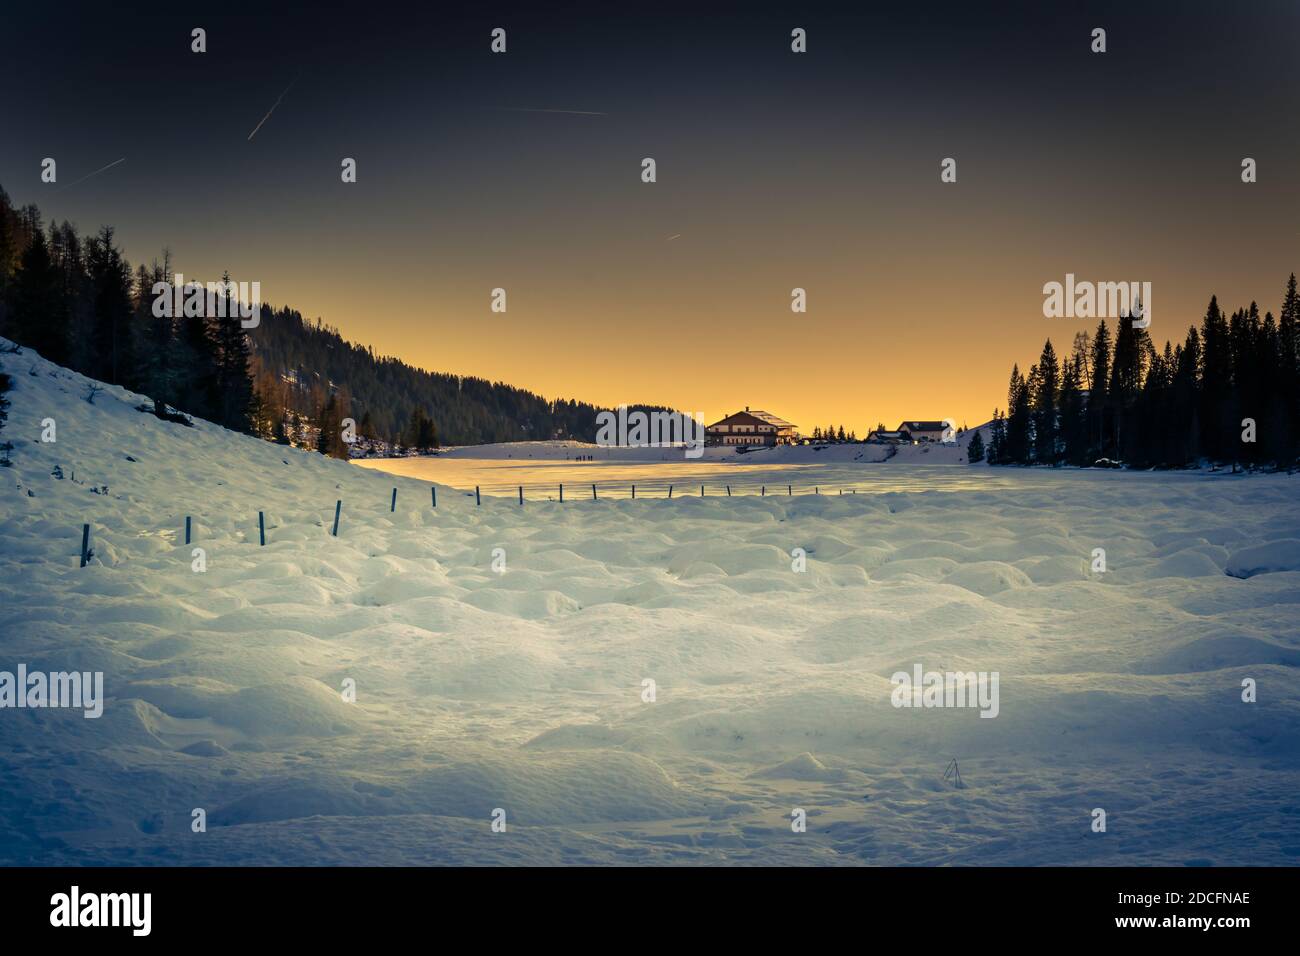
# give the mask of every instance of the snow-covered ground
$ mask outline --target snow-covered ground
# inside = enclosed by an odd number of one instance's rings
[[[546,500],[474,499],[441,484],[435,512],[427,483],[233,435],[201,422],[188,429],[134,410],[141,398],[110,387],[87,404],[85,380],[27,353],[0,357],[15,383],[4,439],[14,441],[13,468],[0,470],[0,669],[103,671],[106,702],[100,719],[61,709],[0,709],[0,863],[326,863],[1293,864],[1300,858],[1300,506],[1296,478],[970,468],[964,465],[773,462],[771,479],[857,477],[858,494]],[[892,707],[891,674],[923,669],[999,673],[999,711]],[[82,522],[92,524],[90,566],[78,568]],[[56,420],[57,442],[40,442],[43,418]],[[192,546],[206,549],[207,571],[192,571]],[[1107,811],[1107,832],[1091,832],[1094,807]],[[1256,681],[1258,702],[1242,702],[1242,679]],[[1107,571],[1092,572],[1093,549],[1105,548]],[[343,502],[338,538],[329,536],[336,499]],[[806,550],[807,571],[792,571],[793,549]],[[194,809],[206,811],[207,832],[192,832]],[[791,831],[796,808],[807,812],[807,832]],[[265,512],[267,545],[258,546],[257,511]],[[184,516],[193,516],[193,546],[183,545]],[[964,787],[943,776],[955,757]],[[492,830],[495,809],[505,810],[506,832]]]
[[[515,461],[572,461],[582,458],[594,458],[596,462],[689,462],[740,466],[815,465],[830,463],[871,463],[893,458],[896,463],[919,464],[945,464],[964,463],[966,447],[976,428],[963,433],[954,443],[922,443],[903,445],[890,445],[882,443],[816,443],[755,448],[742,452],[734,446],[705,446],[694,459],[686,456],[686,446],[658,447],[605,446],[570,440],[500,443],[487,445],[451,446],[440,450],[433,457],[444,459],[506,460]],[[986,444],[990,436],[989,425],[979,427]]]
[[[822,493],[831,494],[932,487],[935,480],[953,488],[961,480],[970,488],[987,487],[988,477],[953,468],[905,473],[897,467],[886,469],[863,467],[887,461],[892,465],[965,465],[966,445],[973,431],[952,445],[930,444],[906,445],[860,444],[783,446],[740,453],[733,447],[708,447],[696,458],[687,458],[683,448],[607,447],[570,441],[498,444],[450,448],[433,455],[355,460],[358,465],[464,489],[480,486],[482,495],[515,496],[522,485],[527,499],[559,499],[559,484],[566,485],[566,497],[591,496],[590,485],[597,484],[597,496],[630,497],[635,484],[637,497],[668,497],[670,484],[674,496],[701,493],[717,495]],[[923,473],[931,476],[914,485],[907,480]]]

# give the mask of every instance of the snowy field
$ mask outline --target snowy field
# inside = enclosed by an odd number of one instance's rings
[[[1294,864],[1300,860],[1300,478],[996,469],[906,461],[771,462],[771,484],[858,481],[858,494],[548,500],[474,499],[441,483],[435,512],[428,483],[224,433],[204,422],[188,429],[134,410],[141,398],[110,387],[87,404],[85,380],[26,353],[0,357],[15,383],[4,439],[14,442],[13,467],[0,472],[0,671],[103,671],[105,702],[97,720],[76,709],[0,709],[0,861],[7,864],[666,863],[691,864]],[[998,672],[1001,693],[996,719],[973,708],[894,708],[890,676],[920,664],[925,670]],[[82,522],[92,524],[90,565],[79,569]],[[56,419],[57,442],[40,443],[43,418]],[[1091,832],[1094,807],[1107,811],[1107,832]],[[1242,679],[1256,681],[1258,702],[1242,702]],[[207,571],[192,571],[192,546],[205,549]],[[1107,571],[1091,571],[1093,549],[1105,548]],[[806,811],[807,832],[792,832],[794,809]],[[806,572],[792,571],[794,548],[806,550]],[[193,810],[206,812],[207,832],[192,832]],[[338,537],[330,537],[336,499],[343,501]],[[183,544],[184,516],[193,516],[193,546]],[[266,546],[258,545],[258,510],[265,512]],[[963,786],[943,774],[955,757]]]
[[[631,497],[634,484],[639,497],[668,497],[670,485],[674,496],[699,494],[703,484],[706,495],[782,494],[820,491],[825,494],[930,488],[935,480],[954,490],[960,482],[970,489],[988,488],[989,474],[968,475],[964,469],[930,467],[965,463],[965,435],[961,444],[901,446],[857,444],[814,446],[783,446],[738,453],[735,448],[712,447],[704,449],[700,458],[687,458],[682,448],[644,448],[606,447],[570,441],[500,444],[449,449],[433,455],[386,459],[357,459],[360,466],[468,490],[480,485],[482,493],[510,498],[522,484],[526,499],[558,500],[560,483],[565,485],[567,498],[591,497],[591,484],[607,497]],[[889,459],[892,465],[915,464],[929,471],[862,467]]]

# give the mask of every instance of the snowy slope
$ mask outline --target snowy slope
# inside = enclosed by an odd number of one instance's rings
[[[1294,478],[953,469],[961,483],[877,494],[512,503],[474,500],[443,485],[434,511],[427,484],[226,433],[201,421],[189,429],[134,410],[141,398],[110,387],[87,404],[85,380],[27,353],[0,357],[15,382],[5,438],[15,443],[13,468],[0,470],[0,668],[103,670],[107,703],[98,721],[69,710],[0,710],[0,863],[694,863],[911,864],[1294,863],[1300,856],[1299,509]],[[1000,713],[893,708],[889,675],[918,663],[926,668],[1000,672]],[[208,564],[199,574],[181,537],[187,514]],[[90,521],[95,558],[78,568],[81,524]],[[1093,548],[1107,549],[1107,573],[1088,572]],[[1108,832],[1089,832],[1094,807],[1108,810]],[[807,810],[807,833],[791,832],[791,809]],[[57,443],[38,441],[45,417],[57,421]],[[1240,701],[1245,677],[1258,681],[1258,703]],[[791,571],[791,549],[807,550],[807,572]],[[339,537],[329,536],[335,499],[343,499]],[[207,811],[207,833],[191,832],[193,809]],[[506,810],[507,832],[492,832],[493,809]],[[956,756],[965,787],[942,777]],[[258,546],[257,511],[265,512],[268,544]],[[492,572],[494,548],[504,549],[505,574]],[[642,701],[644,679],[656,681],[655,702]],[[342,699],[344,681],[356,681],[356,703]],[[892,461],[893,475],[930,474]]]

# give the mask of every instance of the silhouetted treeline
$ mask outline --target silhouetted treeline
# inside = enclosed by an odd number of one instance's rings
[[[849,442],[857,442],[856,431],[846,431],[843,425],[837,426],[828,426],[824,429],[815,425],[811,439],[815,441],[836,442],[840,443]]]
[[[1092,465],[1103,459],[1141,467],[1181,467],[1205,461],[1291,467],[1300,455],[1300,301],[1295,274],[1291,274],[1277,319],[1270,311],[1261,316],[1255,303],[1226,317],[1213,296],[1199,329],[1190,327],[1183,343],[1157,350],[1145,329],[1135,328],[1129,318],[1118,320],[1114,334],[1103,319],[1093,334],[1076,334],[1070,356],[1059,359],[1049,339],[1026,377],[1013,365],[1006,413],[996,409],[986,456],[991,464],[1054,464]]]
[[[354,418],[359,436],[379,440],[397,447],[426,450],[437,446],[551,439],[596,440],[598,406],[571,400],[548,400],[529,391],[485,379],[426,371],[344,339],[334,327],[310,322],[292,308],[264,309],[261,324],[250,332],[254,348],[258,391],[267,406],[284,406],[303,419],[315,421],[333,393],[338,396],[325,424],[328,429],[334,416]],[[669,411],[661,406],[633,405],[632,410]]]
[[[87,375],[149,396],[156,415],[175,418],[174,410],[281,443],[313,448],[337,457],[349,456],[346,419],[353,419],[356,436],[393,447],[426,451],[445,445],[562,438],[595,441],[597,406],[571,400],[550,401],[533,393],[484,379],[428,372],[343,339],[334,328],[307,321],[293,308],[262,305],[258,325],[245,331],[238,318],[154,317],[153,283],[173,280],[170,255],[133,271],[116,246],[112,227],[103,227],[94,237],[83,237],[67,222],[44,227],[36,205],[15,209],[0,188],[0,333],[52,360]],[[670,411],[662,406],[633,405],[632,410]]]
[[[16,210],[0,188],[0,334],[40,352],[45,358],[102,381],[122,386],[151,397],[153,412],[161,417],[177,417],[170,409],[197,416],[235,430],[251,432],[259,413],[249,366],[249,345],[238,318],[210,319],[200,317],[156,318],[153,314],[153,283],[172,280],[169,256],[133,271],[116,244],[112,227],[104,226],[92,237],[82,237],[68,221],[43,227],[38,208],[32,204]]]

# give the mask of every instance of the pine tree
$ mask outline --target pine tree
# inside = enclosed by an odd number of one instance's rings
[[[1127,438],[1126,460],[1131,464],[1142,466],[1166,466],[1172,463],[1173,452],[1169,439],[1172,416],[1170,405],[1173,376],[1177,361],[1167,341],[1163,355],[1155,354],[1153,349],[1142,387],[1129,419],[1126,432]]]
[[[1034,438],[1034,457],[1039,463],[1056,464],[1058,459],[1057,443],[1058,439],[1057,404],[1060,385],[1060,373],[1057,358],[1050,339],[1045,342],[1038,365],[1031,398]]]
[[[134,389],[140,386],[132,330],[133,305],[130,287],[130,269],[114,242],[114,228],[105,225],[88,244],[86,263],[92,299],[91,313],[93,347],[91,377]]]
[[[1215,460],[1223,461],[1231,457],[1235,460],[1239,449],[1238,430],[1234,425],[1234,405],[1232,371],[1232,355],[1228,323],[1218,306],[1216,297],[1212,297],[1202,324],[1201,337],[1201,445],[1207,455]]]
[[[989,447],[986,452],[986,457],[989,464],[1001,464],[1004,460],[1006,438],[1004,417],[999,409],[995,408],[991,426]]]
[[[1289,425],[1283,444],[1282,460],[1287,463],[1295,461],[1300,452],[1300,296],[1297,292],[1297,277],[1292,273],[1289,278],[1278,320],[1278,353],[1279,393]]]
[[[20,267],[11,287],[13,337],[19,343],[32,347],[49,360],[61,364],[66,362],[69,354],[67,305],[60,293],[59,278],[51,259],[45,238],[39,228],[32,237],[31,243],[22,254]]]
[[[231,303],[226,310],[227,317],[212,319],[212,338],[216,346],[216,380],[218,400],[218,423],[229,429],[249,433],[253,431],[254,393],[250,364],[250,346],[235,305]],[[221,281],[228,282],[230,278],[227,272]]]
[[[1111,455],[1110,426],[1110,404],[1108,390],[1110,371],[1110,353],[1111,343],[1110,332],[1103,318],[1099,324],[1092,341],[1091,373],[1091,385],[1087,402],[1090,451],[1088,457],[1093,460]]]
[[[1176,355],[1176,361],[1170,395],[1171,413],[1170,421],[1172,457],[1175,464],[1184,465],[1194,462],[1201,455],[1200,444],[1199,411],[1201,403],[1199,392],[1199,371],[1201,363],[1200,337],[1195,327],[1190,327],[1184,343]]]
[[[1091,389],[1092,340],[1088,332],[1084,330],[1076,333],[1073,340],[1071,356],[1071,360],[1075,363],[1080,389],[1085,392]]]
[[[422,408],[417,407],[412,413],[407,429],[406,445],[418,454],[426,454],[439,447],[436,431],[433,421],[429,418]]]
[[[1006,417],[1006,435],[1000,451],[1000,462],[1011,464],[1026,464],[1030,461],[1032,429],[1028,386],[1017,366],[1013,366],[1008,392],[1008,409]]]
[[[188,315],[178,319],[176,339],[178,366],[181,372],[179,377],[177,406],[185,412],[210,421],[219,422],[221,415],[218,398],[218,348],[207,322],[202,316]]]
[[[1278,325],[1270,310],[1253,330],[1253,355],[1251,364],[1255,371],[1254,408],[1259,428],[1253,459],[1260,464],[1281,462],[1286,459],[1289,446],[1289,424],[1284,389],[1284,374]]]
[[[180,408],[177,394],[180,370],[177,358],[178,348],[174,318],[169,315],[158,316],[154,314],[154,297],[152,291],[154,284],[163,280],[163,268],[155,262],[152,271],[141,265],[136,272],[135,306],[135,323],[143,332],[141,364],[143,390],[154,399],[154,414],[165,418],[168,404]]]
[[[980,431],[976,429],[967,447],[967,455],[968,463],[973,464],[983,461],[985,456],[985,447]]]
[[[1060,457],[1067,463],[1073,465],[1083,465],[1088,463],[1088,423],[1084,394],[1081,385],[1081,362],[1076,358],[1065,363],[1060,390],[1058,418],[1058,434],[1061,448]]]
[[[7,193],[0,186],[0,334],[8,335],[11,331],[8,326],[6,306],[9,282],[14,270],[14,261],[17,257],[15,246],[15,229],[12,207]]]
[[[418,431],[418,446],[425,454],[439,447],[435,426],[431,418],[421,412],[421,419]]]
[[[316,450],[323,455],[336,458],[348,458],[347,446],[343,443],[341,433],[341,418],[336,396],[332,391],[320,410],[317,420],[317,430]]]
[[[1128,434],[1128,427],[1136,424],[1135,407],[1143,384],[1151,350],[1150,341],[1144,329],[1135,328],[1129,317],[1122,317],[1118,325],[1108,387],[1109,397],[1114,417],[1114,438],[1116,451],[1123,460],[1139,452],[1138,433]]]

